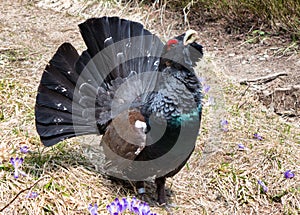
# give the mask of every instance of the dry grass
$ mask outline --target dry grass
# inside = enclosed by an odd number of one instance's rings
[[[225,20],[225,23],[229,31],[239,31],[243,33],[255,29],[259,29],[265,31],[269,31],[276,34],[280,33],[293,39],[299,41],[300,35],[300,2],[292,0],[279,1],[275,0],[267,0],[263,1],[255,0],[242,0],[238,1],[230,0],[225,0],[221,1],[217,0],[186,0],[182,1],[178,0],[172,1],[159,1],[165,3],[169,9],[180,12],[185,15],[185,20],[189,20],[193,23],[202,24],[213,20],[216,21]]]
[[[20,194],[2,213],[7,214],[88,214],[87,207],[88,203],[99,203],[99,214],[107,214],[105,206],[116,197],[136,195],[129,185],[118,182],[113,182],[96,172],[86,158],[82,156],[80,144],[70,140],[51,148],[43,148],[35,131],[34,122],[34,105],[37,86],[44,67],[59,45],[65,41],[69,41],[80,49],[85,48],[75,25],[88,17],[113,14],[144,22],[149,29],[164,37],[178,33],[174,28],[177,20],[168,21],[168,13],[151,7],[143,9],[139,8],[129,10],[115,4],[96,1],[92,3],[70,1],[71,5],[59,8],[60,1],[52,1],[62,13],[35,7],[32,2],[12,3],[6,2],[1,5],[0,24],[0,67],[2,72],[0,76],[0,137],[0,209],[16,196]],[[215,105],[209,105],[206,101],[201,131],[195,152],[184,169],[167,183],[170,206],[159,208],[150,196],[148,199],[153,211],[161,214],[300,214],[300,165],[299,161],[300,147],[300,131],[299,124],[292,124],[270,112],[258,101],[255,94],[227,78],[219,65],[214,64],[216,59],[207,54],[206,58],[199,66],[199,75],[204,76],[211,89],[206,98],[215,97]],[[9,157],[24,156],[25,160],[22,170],[29,176],[13,179],[13,167],[8,163]],[[229,121],[229,132],[222,132],[219,121],[225,118]],[[270,190],[266,194],[261,191],[257,183],[258,178],[263,180]],[[284,179],[283,174],[286,169],[294,170],[296,176],[292,179]],[[39,193],[38,197],[34,199],[25,198],[28,190],[21,192],[26,188]],[[25,144],[29,146],[31,153],[24,155],[19,153],[19,147]],[[253,138],[253,133],[259,133],[264,139],[260,141]],[[238,150],[238,143],[244,144],[248,150]],[[154,187],[148,183],[149,192],[154,196]]]

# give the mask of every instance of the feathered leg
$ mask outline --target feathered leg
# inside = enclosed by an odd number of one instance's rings
[[[160,177],[155,180],[155,182],[157,186],[157,190],[156,190],[158,198],[157,200],[160,205],[164,205],[166,203],[166,199],[165,186],[166,178],[164,177]]]
[[[136,187],[138,194],[142,195],[145,194],[145,189],[144,182],[143,181],[139,181],[137,182],[136,183]]]

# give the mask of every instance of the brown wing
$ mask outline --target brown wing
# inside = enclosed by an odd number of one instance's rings
[[[146,138],[145,129],[140,126],[138,126],[140,123],[145,124],[145,119],[138,110],[134,109],[132,110],[126,111],[115,117],[112,121],[108,126],[106,131],[102,138],[101,143],[104,152],[106,163],[105,170],[111,169],[113,171],[122,171],[123,169],[128,167],[144,148],[146,145]]]

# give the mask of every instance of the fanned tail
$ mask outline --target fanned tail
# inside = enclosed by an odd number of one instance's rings
[[[103,134],[108,123],[115,117],[112,106],[117,107],[122,111],[122,108],[128,108],[132,102],[139,96],[151,91],[156,80],[156,73],[151,71],[157,71],[159,60],[163,45],[159,38],[144,29],[141,24],[116,17],[103,17],[101,18],[92,18],[79,25],[82,36],[87,46],[87,50],[79,56],[76,50],[71,44],[67,43],[62,44],[47,66],[43,74],[39,88],[35,106],[36,126],[39,134],[44,145],[49,146],[53,145],[67,138],[88,134]],[[120,87],[124,92],[120,94]],[[144,72],[149,72],[145,77]],[[117,98],[122,97],[122,100]]]
[[[92,18],[79,25],[82,36],[88,48],[82,55],[77,66],[79,71],[82,71],[87,65],[92,63],[98,70],[97,72],[93,71],[93,75],[99,84],[100,76],[107,83],[119,77],[124,78],[128,77],[132,71],[139,73],[147,71],[152,71],[156,69],[156,61],[159,59],[163,45],[159,38],[143,28],[143,25],[139,23],[115,17],[104,17],[100,18]]]
[[[91,125],[82,115],[82,107],[78,104],[72,104],[81,99],[75,93],[75,89],[76,83],[79,77],[78,73],[75,70],[75,65],[79,57],[79,56],[75,48],[70,43],[63,43],[58,49],[56,53],[46,67],[41,80],[38,90],[35,109],[36,125],[37,130],[44,145],[49,146],[53,145],[62,140],[71,137],[81,134],[95,133],[96,131],[95,126]],[[77,127],[76,135],[75,134],[74,123]]]
[[[117,115],[128,108],[135,99],[140,96],[145,94],[153,89],[157,74],[152,71],[157,71],[163,44],[158,37],[152,34],[139,23],[115,17],[104,17],[100,18],[92,18],[79,25],[82,36],[87,46],[87,50],[83,52],[76,65],[76,70],[80,72],[80,78],[77,82],[78,89],[81,89],[81,85],[85,85],[94,92],[93,97],[96,101],[95,112],[97,123],[100,133],[104,133],[107,124]],[[87,93],[83,90],[81,90],[81,96]],[[143,74],[150,71],[151,75],[147,74]]]

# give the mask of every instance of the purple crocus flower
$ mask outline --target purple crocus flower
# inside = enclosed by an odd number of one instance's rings
[[[38,194],[39,193],[32,191],[34,192],[29,192],[26,196],[26,198],[31,198],[32,199],[37,198]]]
[[[128,202],[126,198],[122,198],[122,199],[119,203],[120,207],[120,211],[122,212],[126,210],[128,206]]]
[[[144,215],[148,214],[149,210],[150,212],[150,208],[148,204],[146,203],[140,203],[138,209],[139,213],[137,214],[144,214],[142,215],[146,214]]]
[[[29,150],[28,146],[25,145],[25,146],[20,147],[21,154],[22,153],[24,153],[25,154],[29,152]]]
[[[20,173],[22,175],[25,176],[27,175],[23,172],[24,171],[19,170],[19,168],[22,164],[24,160],[23,158],[12,158],[11,157],[10,162],[13,166],[15,168],[14,173],[14,178],[18,178]]]
[[[284,176],[286,179],[290,179],[294,177],[295,175],[291,170],[287,170],[286,172],[285,170]]]
[[[208,93],[210,89],[210,86],[205,84],[203,87],[203,91],[204,93]]]
[[[220,123],[221,125],[222,130],[225,132],[226,132],[230,129],[228,129],[228,124],[229,124],[227,120],[226,119],[222,119]]]
[[[240,143],[239,145],[238,143],[238,149],[241,150],[249,150],[249,148],[247,148],[244,144]]]
[[[133,197],[130,204],[128,208],[130,210],[128,211],[134,212],[134,209],[135,205],[139,204],[138,203],[138,199],[137,201],[136,197]]]
[[[88,209],[91,215],[98,215],[97,209],[98,211],[98,206],[95,202],[94,206],[91,204],[88,205]]]
[[[156,215],[155,213],[151,213],[150,208],[148,204],[140,201],[133,197],[130,202],[125,198],[122,198],[122,200],[119,200],[117,197],[111,204],[107,205],[107,209],[110,214],[111,215],[116,215],[121,214],[126,210],[127,210],[137,215]]]
[[[267,192],[268,190],[268,189],[266,185],[265,185],[263,181],[259,180],[258,179],[258,183],[261,187],[265,194]]]
[[[238,144],[238,148],[242,150],[244,150],[246,147],[242,144]]]
[[[107,211],[112,215],[117,214],[118,214],[118,209],[115,205],[113,201],[112,203],[106,206]]]
[[[252,136],[256,139],[261,140],[264,138],[262,136],[257,133],[256,133]]]
[[[126,198],[122,198],[121,202],[117,197],[111,204],[107,205],[107,208],[108,212],[112,215],[118,214],[123,212],[127,209],[128,203]]]

